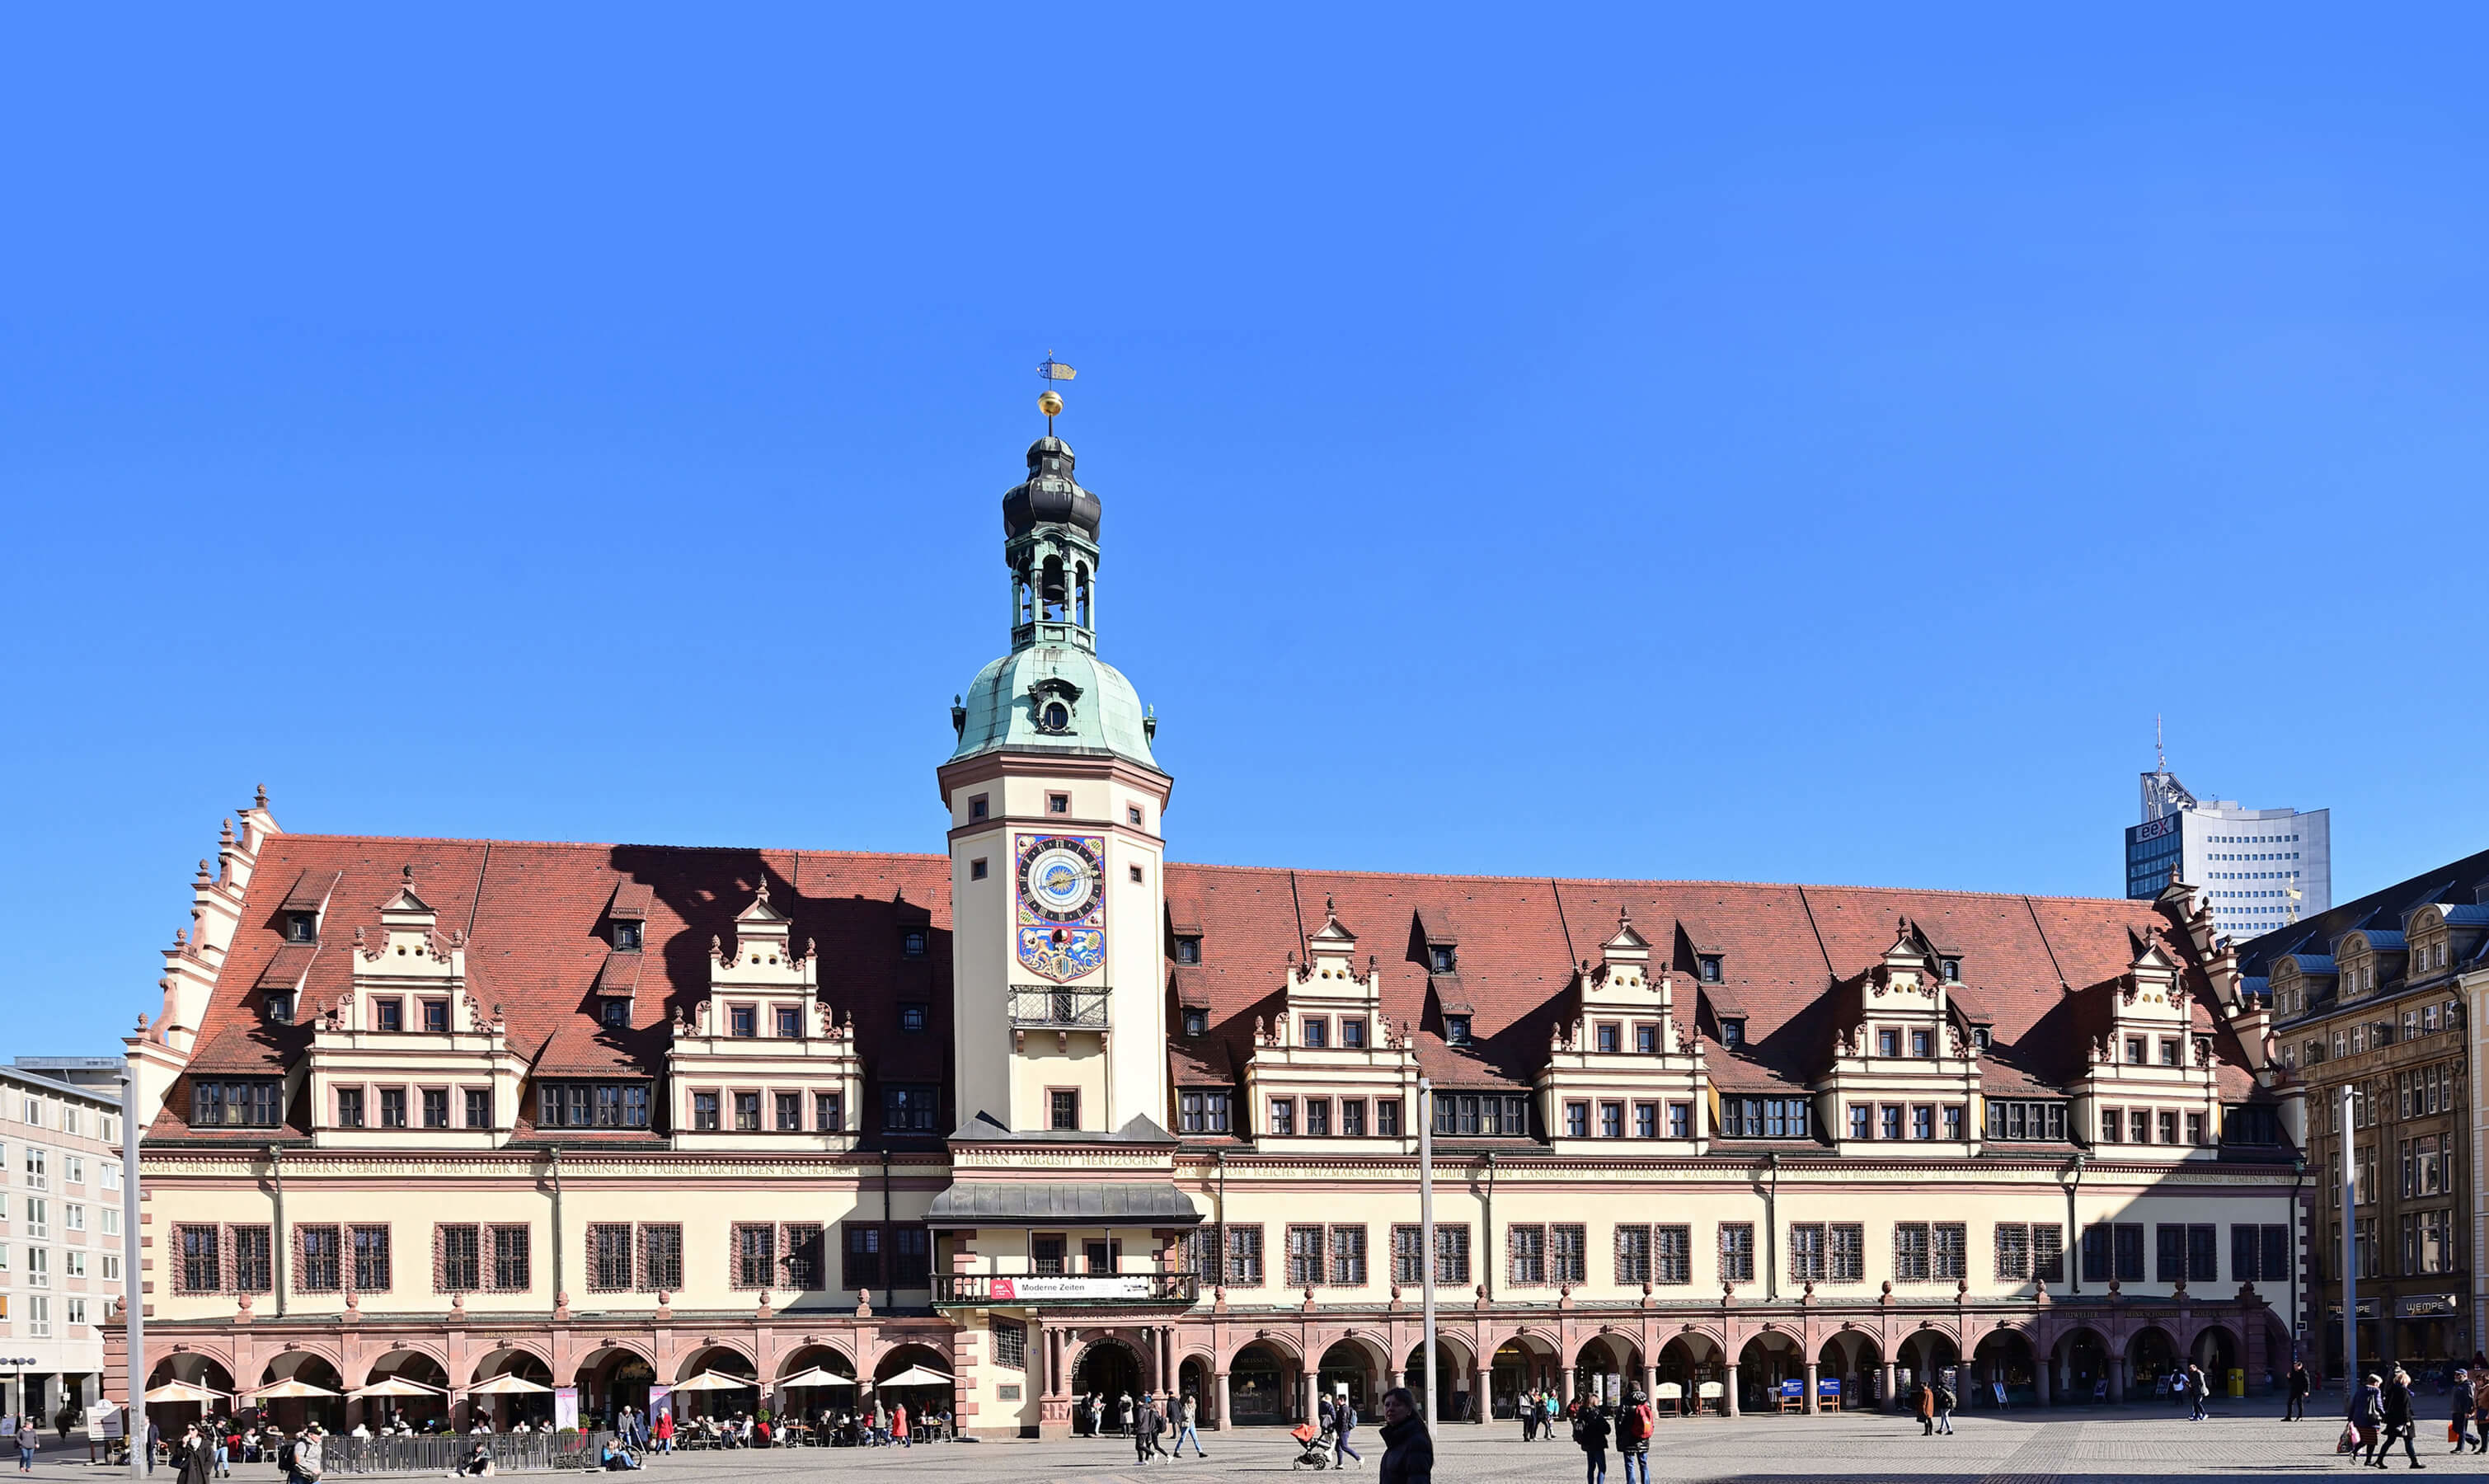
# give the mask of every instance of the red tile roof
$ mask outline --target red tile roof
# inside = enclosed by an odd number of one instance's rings
[[[1183,967],[1170,994],[1210,1011],[1210,1035],[1169,1048],[1178,1085],[1235,1082],[1249,1052],[1252,1024],[1280,1009],[1283,971],[1330,902],[1382,975],[1385,1018],[1416,1031],[1421,1068],[1446,1085],[1527,1086],[1543,1061],[1552,1027],[1567,1017],[1574,965],[1595,958],[1623,908],[1676,981],[1679,1022],[1708,1039],[1708,1063],[1723,1088],[1750,1090],[1802,1086],[1829,1054],[1834,989],[1877,962],[1905,919],[1961,959],[1964,1005],[1992,1027],[1990,1085],[2013,1091],[2065,1081],[2081,1067],[2086,994],[2125,973],[2139,939],[2156,939],[2187,964],[2191,988],[2205,984],[2185,943],[2152,902],[1841,887],[1319,872],[1168,864],[1167,921],[1201,929],[1201,963]],[[269,837],[191,1067],[205,1072],[276,1071],[308,1047],[308,1025],[272,1026],[250,986],[293,972],[302,948],[282,943],[281,904],[300,882],[337,873],[321,934],[331,945],[373,928],[407,866],[443,932],[462,931],[475,999],[505,1016],[513,1047],[546,1073],[661,1072],[670,1017],[704,993],[711,946],[762,881],[819,957],[821,993],[842,1018],[851,1015],[873,1081],[944,1081],[951,1040],[950,864],[946,856],[280,835]],[[646,913],[645,953],[627,1028],[598,1023],[595,988],[615,970],[607,919],[635,905]],[[332,1004],[351,985],[351,951],[310,955],[300,1019]],[[1445,1045],[1441,1016],[1448,999],[1471,1007],[1473,1044]],[[1733,1053],[1717,1043],[1722,1012],[1746,1017],[1746,1045]],[[1454,973],[1428,974],[1428,940],[1458,942]],[[1718,985],[1695,983],[1696,949],[1723,956]],[[925,1033],[900,1032],[900,1005],[930,1007]],[[177,1087],[163,1126],[178,1132],[188,1098]],[[930,928],[924,956],[904,955],[903,931]],[[2246,1072],[2226,1070],[2224,1088],[2245,1097]],[[2239,1055],[2226,1031],[2215,1034],[2222,1056]]]

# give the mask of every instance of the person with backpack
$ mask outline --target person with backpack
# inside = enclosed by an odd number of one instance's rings
[[[1571,1423],[1572,1438],[1586,1455],[1586,1484],[1605,1484],[1607,1448],[1611,1434],[1610,1424],[1595,1406],[1587,1405],[1577,1398]]]
[[[1955,1435],[1950,1418],[1958,1403],[1958,1399],[1949,1383],[1949,1378],[1940,1375],[1933,1388],[1933,1433],[1949,1436]]]
[[[1341,1396],[1333,1413],[1334,1432],[1333,1468],[1344,1468],[1348,1460],[1354,1460],[1362,1465],[1362,1457],[1351,1444],[1351,1436],[1359,1419],[1350,1398]]]
[[[1641,1484],[1649,1484],[1648,1453],[1655,1429],[1655,1414],[1645,1393],[1638,1388],[1629,1391],[1616,1420],[1615,1429],[1618,1451],[1622,1461],[1623,1484],[1636,1484],[1638,1466]]]

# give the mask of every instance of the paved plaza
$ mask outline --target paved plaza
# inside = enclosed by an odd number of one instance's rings
[[[1960,1417],[1954,1438],[1922,1438],[1915,1419],[1874,1415],[1672,1423],[1663,1429],[1652,1453],[1653,1479],[1702,1480],[1842,1478],[1867,1481],[1939,1478],[2019,1483],[2145,1480],[2165,1475],[2341,1474],[2348,1466],[2332,1452],[2339,1423],[2320,1414],[2287,1425],[2259,1408],[2189,1424],[2180,1414],[2106,1409]],[[856,1481],[861,1484],[915,1484],[1004,1480],[1012,1484],[1125,1484],[1130,1479],[1288,1474],[1297,1449],[1278,1428],[1209,1435],[1210,1459],[1136,1470],[1130,1445],[1119,1440],[947,1444],[905,1449],[743,1451],[676,1456],[656,1461],[642,1478],[705,1484],[743,1479]],[[1583,1479],[1583,1455],[1563,1441],[1523,1443],[1508,1424],[1486,1430],[1445,1427],[1436,1475],[1448,1480],[1537,1480],[1564,1484]],[[2429,1470],[2467,1476],[2489,1476],[2489,1456],[2448,1456],[2443,1420],[2423,1424],[2419,1454]],[[81,1446],[74,1462],[44,1458],[35,1478],[87,1480],[111,1471],[88,1468]],[[1360,1472],[1371,1474],[1383,1452],[1376,1433],[1359,1432],[1368,1462]],[[237,1479],[272,1480],[272,1467],[236,1467]],[[1611,1454],[1609,1484],[1622,1484],[1622,1471]]]

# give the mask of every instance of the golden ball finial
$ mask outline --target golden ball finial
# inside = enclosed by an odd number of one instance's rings
[[[1039,403],[1042,413],[1049,417],[1060,414],[1064,405],[1062,397],[1054,390],[1049,388],[1042,393]]]

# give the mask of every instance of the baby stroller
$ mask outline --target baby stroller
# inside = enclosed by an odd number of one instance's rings
[[[1309,1466],[1319,1470],[1330,1468],[1333,1460],[1325,1436],[1313,1423],[1300,1423],[1289,1435],[1301,1444],[1301,1452],[1292,1464],[1292,1469]]]

